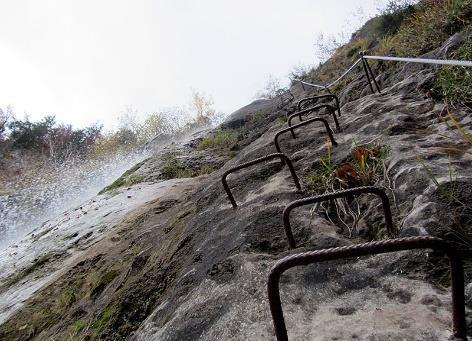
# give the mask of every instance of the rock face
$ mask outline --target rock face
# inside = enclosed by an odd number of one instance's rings
[[[254,114],[259,112],[263,114],[264,113],[270,112],[275,110],[277,106],[275,101],[266,99],[258,99],[247,105],[239,109],[227,117],[221,126],[222,128],[235,129],[239,128],[245,125],[251,118]]]
[[[389,146],[377,184],[385,187],[391,203],[397,236],[428,235],[446,237],[460,227],[469,228],[472,197],[471,151],[463,133],[471,133],[472,111],[465,107],[454,108],[455,124],[445,124],[446,107],[428,96],[422,85],[435,74],[433,69],[411,70],[398,80],[385,79],[382,94],[370,94],[361,77],[354,82],[365,95],[352,101],[352,86],[344,89],[340,120],[341,130],[334,134],[338,146],[327,147],[325,130],[319,123],[298,128],[296,140],[286,133],[280,140],[281,150],[291,158],[302,185],[302,191],[297,191],[287,168],[278,161],[269,161],[231,174],[227,179],[238,206],[232,207],[221,185],[221,175],[231,167],[274,152],[274,134],[287,126],[282,117],[295,110],[297,100],[315,94],[298,86],[291,89],[296,100],[279,110],[277,99],[253,103],[231,115],[223,125],[227,129],[239,129],[238,141],[225,152],[198,147],[202,137],[197,135],[184,145],[173,145],[188,167],[198,167],[211,159],[216,170],[207,175],[165,182],[158,176],[160,155],[153,156],[138,167],[145,182],[129,187],[143,192],[127,195],[126,186],[118,190],[123,200],[136,203],[102,222],[104,228],[99,238],[86,241],[99,232],[94,224],[86,231],[77,227],[88,219],[78,220],[66,236],[62,224],[49,224],[34,234],[39,237],[24,248],[40,249],[48,238],[58,238],[65,247],[60,256],[38,264],[59,270],[54,276],[44,277],[39,270],[22,271],[23,277],[12,283],[12,270],[4,271],[1,294],[5,312],[17,303],[11,294],[34,280],[45,279],[21,298],[25,302],[0,327],[0,339],[51,339],[84,338],[148,340],[260,340],[275,339],[266,290],[268,274],[274,263],[284,256],[303,251],[347,245],[385,238],[385,227],[380,200],[373,196],[362,196],[351,207],[363,212],[355,225],[309,207],[293,210],[291,218],[297,249],[289,251],[282,221],[282,212],[290,202],[313,194],[308,175],[324,162],[340,165],[349,161],[356,146]],[[447,263],[442,255],[426,250],[420,250],[325,263],[292,269],[281,278],[281,296],[290,340],[445,340],[451,335],[451,310]],[[23,256],[19,249],[12,258],[18,265]],[[75,242],[83,247],[80,253],[71,253]],[[466,280],[470,281],[471,271],[466,270]],[[104,214],[106,205],[96,211]],[[325,116],[332,127],[332,117]]]

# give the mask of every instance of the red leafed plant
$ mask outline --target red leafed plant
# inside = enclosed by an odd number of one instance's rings
[[[350,179],[355,178],[359,175],[358,174],[354,167],[351,163],[344,163],[346,164],[342,164],[336,171],[336,175],[338,178],[345,179]]]
[[[370,150],[365,147],[359,147],[353,152],[353,156],[359,161],[361,161],[361,159],[366,157],[370,152]]]

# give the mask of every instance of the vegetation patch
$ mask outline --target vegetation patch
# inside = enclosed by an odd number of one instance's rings
[[[108,285],[119,273],[117,270],[113,269],[106,272],[102,275],[100,277],[95,285],[91,291],[90,296],[94,299],[99,296]]]
[[[141,251],[142,247],[138,244],[133,244],[130,250],[133,255],[136,255]]]
[[[379,16],[368,21],[353,37],[348,43],[342,44],[334,38],[317,44],[318,51],[328,51],[329,59],[307,73],[300,79],[319,84],[326,84],[340,76],[340,70],[346,70],[358,57],[359,52],[366,51],[373,55],[392,55],[402,57],[416,57],[439,47],[447,38],[460,31],[471,28],[472,22],[472,0],[424,0],[419,2],[407,0],[391,0]],[[442,67],[436,85],[435,91],[451,100],[470,101],[470,69],[458,67]],[[362,65],[355,69],[329,90],[334,93],[338,93],[353,81],[363,77]],[[369,61],[374,71],[381,71],[386,74],[398,67],[398,62],[382,62]],[[454,57],[458,59],[470,60],[470,47],[464,46]],[[365,82],[351,89],[350,98],[357,98],[365,87]],[[292,85],[295,84],[292,77]]]
[[[316,194],[322,194],[350,188],[377,184],[383,180],[386,171],[385,160],[390,150],[389,146],[377,144],[362,146],[356,146],[353,150],[350,158],[345,162],[338,164],[333,162],[331,158],[331,144],[327,142],[327,153],[325,158],[320,157],[319,161],[315,167],[304,175],[304,179],[307,189]]]
[[[433,94],[446,99],[452,102],[472,103],[472,73],[470,67],[450,66],[442,66],[439,71],[435,80],[433,88]],[[470,39],[464,43],[455,51],[451,55],[451,59],[466,60],[472,60],[472,39]]]
[[[101,190],[99,193],[100,194],[125,186],[130,186],[134,184],[142,182],[144,180],[144,176],[139,174],[133,174],[143,166],[148,159],[146,159],[129,169],[125,172],[117,179],[110,185]]]
[[[394,43],[393,48],[397,55],[402,56],[417,56],[425,53],[439,46],[450,36],[471,24],[472,12],[472,0],[428,0],[419,2],[414,8],[413,13],[404,20],[394,37]]]
[[[34,298],[26,303],[22,310],[0,326],[0,339],[11,340],[27,340],[32,339],[42,331],[47,329],[60,321],[66,317],[73,304],[82,298],[85,292],[82,287],[84,283],[83,279],[79,279],[68,283],[66,288],[60,289],[60,286],[52,291],[48,291],[51,287],[41,292]],[[69,332],[74,335],[79,328],[79,323],[69,327]]]
[[[40,257],[33,261],[33,263],[20,271],[11,276],[4,281],[0,287],[0,290],[9,288],[11,286],[19,282],[26,277],[45,265],[47,263],[53,258],[56,258],[60,255],[52,253],[48,253]]]
[[[190,209],[183,210],[181,211],[169,220],[166,227],[164,228],[164,232],[167,233],[174,229],[178,222],[189,215],[195,211],[194,208],[188,208]]]
[[[449,156],[447,181],[440,182],[439,178],[426,163],[419,156],[418,159],[425,172],[435,186],[437,200],[441,207],[439,217],[442,222],[442,226],[439,230],[440,238],[445,238],[455,243],[458,249],[464,253],[464,258],[469,268],[472,267],[472,232],[470,228],[472,221],[472,184],[457,181],[457,173],[452,164],[450,154]]]
[[[187,165],[173,153],[166,153],[161,157],[162,165],[160,171],[163,178],[165,179],[184,178],[193,177],[205,174],[209,174],[214,171],[214,167],[210,164],[203,164],[196,168],[192,168]]]
[[[112,304],[110,304],[102,311],[98,317],[91,325],[92,329],[94,329],[94,335],[93,339],[100,339],[100,336],[111,320],[116,311],[116,307]]]
[[[257,123],[262,122],[264,121],[266,114],[265,116],[264,111],[260,110],[254,112],[252,116],[251,115],[251,120]]]
[[[69,287],[67,288],[66,288],[60,293],[59,298],[61,305],[65,307],[69,307],[74,303],[77,301],[78,297],[77,291],[75,288]]]
[[[286,115],[282,115],[282,116],[277,117],[276,121],[275,119],[275,124],[278,125],[283,125],[287,123],[288,121],[288,117]]]
[[[198,150],[202,150],[209,149],[216,150],[222,152],[229,152],[232,147],[237,143],[240,134],[238,130],[226,129],[219,129],[204,138],[200,141],[197,147]]]
[[[73,339],[77,336],[84,330],[86,326],[86,322],[82,320],[76,320],[69,326],[68,331],[69,329],[70,338]]]
[[[313,193],[319,195],[323,194],[361,186],[378,185],[389,188],[390,184],[385,161],[390,149],[388,145],[372,144],[361,146],[355,146],[349,159],[339,164],[332,161],[331,156],[331,145],[328,141],[327,146],[327,153],[325,157],[320,157],[319,162],[309,171],[303,177],[306,188]],[[335,224],[334,220],[342,226],[346,228],[351,238],[353,232],[357,230],[357,224],[363,216],[361,212],[360,204],[355,196],[352,201],[342,198],[334,200],[332,204],[328,201],[315,206],[314,210],[318,211],[321,210],[327,218]]]

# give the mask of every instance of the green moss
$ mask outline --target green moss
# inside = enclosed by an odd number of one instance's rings
[[[223,129],[219,129],[214,132],[201,140],[197,147],[198,150],[211,149],[221,151],[229,151],[231,147],[232,147],[238,142],[239,134],[239,130]]]
[[[130,176],[129,177],[125,182],[126,187],[127,186],[130,186],[135,184],[143,182],[145,178],[144,175],[140,174],[134,174]]]
[[[135,255],[139,253],[141,250],[141,246],[138,244],[133,244],[131,248],[131,253]]]
[[[188,166],[182,161],[176,157],[174,153],[167,153],[161,157],[162,165],[160,170],[162,175],[164,179],[183,178],[193,177],[198,176],[204,174],[208,174],[213,173],[214,169],[213,165],[209,164],[204,164],[197,168],[192,168]]]
[[[112,317],[116,310],[116,308],[114,305],[110,305],[106,307],[105,308],[98,317],[91,325],[91,326],[94,330],[94,339],[100,339],[100,335],[110,321]]]
[[[211,174],[215,170],[213,166],[209,164],[205,164],[201,166],[198,173],[199,173],[199,175],[207,174]]]
[[[118,270],[112,269],[111,269],[100,276],[100,277],[96,283],[90,294],[91,297],[94,298],[101,294],[108,284],[119,274]]]
[[[110,185],[101,190],[99,193],[100,194],[125,186],[130,186],[137,183],[144,181],[144,176],[136,174],[132,174],[141,168],[148,159],[146,159],[129,169],[125,172],[117,179]]]
[[[288,117],[285,115],[278,117],[275,121],[276,124],[279,125],[283,125],[288,122]]]
[[[30,274],[34,272],[48,262],[56,254],[50,253],[45,255],[44,255],[35,260],[34,260],[32,264],[6,279],[2,284],[0,288],[7,288],[17,283],[26,277]]]
[[[59,298],[61,305],[65,307],[69,307],[74,303],[76,302],[78,298],[78,294],[76,290],[73,288],[66,288],[60,293]]]

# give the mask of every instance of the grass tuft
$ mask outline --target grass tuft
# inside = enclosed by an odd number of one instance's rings
[[[362,146],[355,146],[352,152],[352,156],[345,162],[340,164],[332,162],[330,143],[327,141],[327,152],[325,157],[320,157],[319,161],[312,170],[306,173],[303,178],[305,183],[305,187],[310,191],[318,195],[350,188],[369,185],[381,185],[390,189],[390,181],[385,163],[385,160],[390,150],[389,146],[377,144],[373,144]],[[313,208],[312,213],[316,210],[322,210],[328,219],[336,218],[349,232],[349,236],[352,236],[352,232],[357,229],[357,224],[362,218],[359,203],[355,197],[352,204],[341,198],[333,201],[334,205],[327,203],[321,203]],[[348,223],[347,220],[353,220],[352,224]]]
[[[224,129],[219,129],[202,139],[196,148],[199,150],[211,149],[220,151],[227,152],[238,142],[239,132],[238,130]]]
[[[442,66],[439,71],[433,85],[432,93],[446,99],[453,103],[455,102],[470,103],[472,102],[472,72],[470,67],[452,66]],[[461,60],[472,60],[472,39],[471,39],[461,45],[456,51],[451,54],[451,58]]]
[[[173,153],[166,153],[161,157],[162,165],[160,171],[164,179],[182,178],[186,178],[199,176],[205,174],[209,174],[214,171],[214,167],[210,164],[203,164],[198,167],[200,168],[193,168],[188,166]]]
[[[163,164],[160,170],[162,175],[165,179],[181,178],[185,178],[194,176],[194,171],[188,167],[179,159],[172,153],[168,153],[161,156],[161,160]]]

